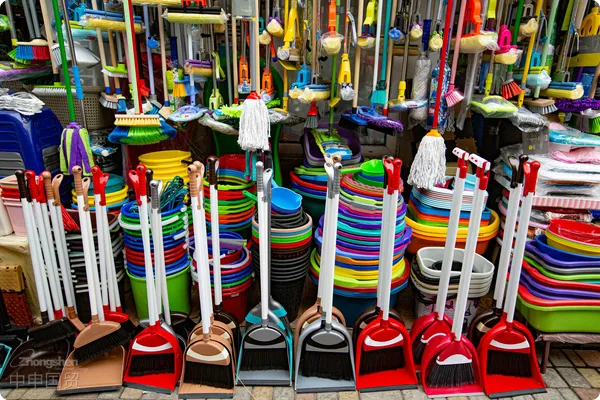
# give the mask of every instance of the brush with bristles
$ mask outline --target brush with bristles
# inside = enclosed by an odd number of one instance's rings
[[[128,72],[126,66],[123,64],[118,64],[116,67],[107,65],[102,69],[102,73],[112,78],[127,78],[128,76]]]
[[[33,88],[32,93],[37,96],[58,96],[62,97],[66,96],[66,87],[60,82],[56,82],[52,85],[37,85]],[[71,92],[74,96],[77,93],[74,87],[71,88]]]
[[[320,118],[319,111],[316,105],[316,101],[312,101],[309,109],[307,115],[304,125],[305,128],[312,129],[316,129],[318,126],[318,122]]]
[[[559,110],[555,105],[555,101],[551,99],[527,99],[523,102],[528,108],[531,112],[543,115],[551,114]]]
[[[48,42],[43,39],[37,38],[27,42],[17,42],[16,54],[16,58],[19,59],[33,61],[46,61],[50,60],[50,52],[48,46]]]
[[[100,63],[100,59],[91,51],[84,47],[79,45],[75,45],[74,48],[77,64],[80,69],[83,68],[85,69],[94,67]],[[56,65],[62,65],[60,52],[59,45],[55,44],[52,48],[52,57]],[[65,43],[65,49],[67,56],[67,60],[70,65],[71,63],[71,52],[69,45]]]

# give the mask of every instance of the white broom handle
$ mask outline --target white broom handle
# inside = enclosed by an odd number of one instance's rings
[[[329,252],[325,265],[328,270],[326,283],[323,289],[324,297],[323,303],[325,312],[326,325],[330,325],[332,321],[332,317],[334,281],[334,272],[337,236],[337,227],[339,207],[340,189],[340,178],[341,164],[335,163],[333,170],[333,183],[332,187],[333,191],[331,195],[332,202],[331,207],[331,228],[328,234],[332,239],[332,251]]]
[[[100,194],[94,194],[95,216],[98,241],[99,264],[101,288],[101,298],[103,307],[108,305],[107,267],[105,234],[103,218],[100,210],[101,196]]]
[[[386,236],[382,236],[382,241],[381,246],[384,246],[385,252],[383,256],[379,256],[384,258],[383,269],[380,264],[381,298],[381,306],[383,313],[383,320],[388,320],[389,316],[391,289],[391,273],[393,261],[393,254],[395,218],[391,218],[393,210],[393,204],[397,205],[398,197],[398,192],[394,190],[393,194],[391,196],[384,188],[384,211],[386,216],[382,221],[382,225],[385,225],[386,229]]]
[[[523,199],[521,208],[519,224],[516,239],[515,248],[511,265],[511,270],[504,311],[506,314],[506,322],[510,323],[513,322],[517,296],[523,260],[525,247],[531,214],[534,193],[530,191]]]
[[[386,238],[390,233],[388,229],[388,225],[386,219],[390,217],[389,212],[389,200],[387,192],[387,187],[384,187],[383,203],[381,216],[382,216],[381,224],[380,245],[380,254],[378,268],[377,295],[377,307],[382,308],[383,301],[382,297],[384,285],[382,273],[385,267],[385,263],[387,259],[386,256],[389,250],[387,246],[387,242]]]
[[[52,222],[52,227],[55,239],[57,238],[56,244],[58,259],[62,277],[66,302],[68,307],[74,307],[73,297],[72,288],[69,288],[69,284],[68,277],[71,273],[65,253],[60,238],[60,231],[63,229],[56,212],[61,212],[59,207],[50,206],[50,215]]]
[[[323,260],[326,259],[328,252],[333,250],[334,251],[328,243],[329,242],[328,237],[324,234],[329,231],[330,222],[329,221],[331,213],[331,200],[327,195],[325,201],[324,218],[322,230],[322,239],[320,259],[321,259],[320,272],[320,277],[318,283],[318,289],[317,296],[322,302],[323,292],[323,281],[325,272],[323,268]]]
[[[88,289],[94,291],[96,300],[96,308],[98,317],[100,321],[104,321],[105,319],[103,308],[101,302],[101,291],[96,259],[96,252],[94,240],[90,213],[88,208],[84,213],[85,223],[88,239],[87,244],[92,264],[92,280],[88,282]],[[85,201],[87,201],[87,195],[89,184],[87,178],[84,178],[84,193]]]
[[[234,91],[232,99],[230,99],[231,104],[235,104],[238,97],[238,91],[237,87],[238,83],[238,67],[237,44],[237,21],[236,17],[232,15],[232,53],[233,63],[232,70]]]
[[[158,314],[156,308],[155,295],[154,277],[150,247],[150,243],[148,217],[147,196],[143,194],[140,198],[139,213],[142,231],[142,237],[144,252],[144,258],[146,277],[146,287],[147,293],[148,313],[150,326],[154,326],[158,319]]]
[[[220,235],[219,222],[218,199],[218,195],[216,185],[210,184],[210,197],[211,201],[210,205],[211,221],[211,230],[212,250],[213,258],[212,256],[213,267],[214,291],[215,305],[219,306],[222,302],[221,275],[220,252]],[[216,167],[215,169],[215,175],[216,173]]]
[[[144,23],[146,26],[146,49],[147,57],[148,71],[150,90],[150,97],[153,101],[155,98],[155,93],[154,72],[152,54],[151,48],[147,44],[150,38],[150,29],[149,25],[150,23],[148,5],[143,5],[143,11]],[[141,60],[138,61],[141,63]],[[138,46],[140,45],[138,42]]]
[[[449,219],[448,228],[445,244],[438,290],[435,309],[439,321],[443,320],[444,316],[445,306],[452,269],[452,264],[455,251],[455,245],[460,219],[461,207],[463,199],[464,189],[466,177],[460,167],[457,166],[453,195]],[[468,160],[469,154],[455,147],[454,152],[461,160]]]
[[[162,311],[161,302],[162,292],[161,287],[161,283],[160,256],[159,246],[158,242],[160,233],[157,227],[157,223],[156,219],[157,215],[156,211],[154,207],[153,193],[150,194],[151,201],[152,205],[150,208],[150,229],[152,234],[151,238],[153,245],[153,254],[155,278],[154,280],[155,290],[156,295],[154,300],[157,308],[157,312],[160,319],[161,309]]]
[[[376,36],[376,40],[374,52],[374,60],[373,81],[373,85],[372,90],[375,91],[378,78],[379,66],[379,52],[382,22],[383,2],[382,0],[378,0],[378,12],[377,21]],[[387,32],[383,34],[387,34]]]
[[[114,253],[113,251],[111,234],[108,222],[107,210],[106,206],[101,205],[99,210],[97,212],[102,212],[102,216],[105,244],[105,256],[107,261],[106,270],[107,274],[108,294],[109,302],[108,302],[110,311],[115,312],[121,306],[118,292],[115,266],[114,261]]]
[[[260,271],[260,285],[261,307],[261,320],[266,321],[268,317],[269,290],[268,257],[268,248],[271,243],[267,243],[268,233],[268,219],[266,215],[267,209],[266,202],[265,183],[264,185],[265,173],[263,163],[259,160],[256,164],[258,210],[259,228],[259,249]]]
[[[58,301],[58,308],[63,311],[63,315],[66,315],[66,311],[64,307],[64,300],[62,294],[60,282],[60,278],[58,272],[58,263],[54,249],[55,248],[52,234],[52,230],[50,222],[50,217],[48,209],[48,205],[47,202],[40,204],[42,213],[42,221],[46,236],[50,247],[50,251],[52,258],[52,262],[51,269],[47,272],[52,275],[52,279],[54,280],[56,289],[56,294]]]

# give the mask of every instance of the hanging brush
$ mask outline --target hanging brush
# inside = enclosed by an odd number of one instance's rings
[[[519,85],[514,81],[513,76],[513,72],[514,64],[509,65],[506,77],[502,85],[502,96],[507,100],[516,96],[521,93],[521,89]],[[514,29],[513,29],[511,45],[516,47],[517,43],[518,37],[523,11],[524,0],[519,0],[516,12],[515,23]]]
[[[448,90],[445,95],[445,99],[449,108],[450,108],[459,103],[464,99],[464,95],[456,88],[454,84],[458,63],[464,20],[467,4],[467,0],[462,0],[461,2],[455,42],[451,72]],[[450,111],[451,114],[454,111]]]

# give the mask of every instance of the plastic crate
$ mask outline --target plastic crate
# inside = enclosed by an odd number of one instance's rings
[[[83,86],[84,96],[84,107],[87,125],[86,127],[88,130],[101,129],[112,127],[114,123],[114,111],[108,109],[102,106],[99,101],[100,96],[105,88],[98,86]],[[70,121],[68,105],[64,96],[54,96],[36,95],[40,100],[44,102],[46,107],[50,108],[56,115],[63,126],[66,126]],[[74,97],[76,121],[82,123],[80,108],[78,100]]]

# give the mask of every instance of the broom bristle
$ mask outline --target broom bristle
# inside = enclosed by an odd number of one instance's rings
[[[106,353],[107,353],[120,346],[127,345],[131,339],[125,330],[120,329],[110,334],[102,337],[101,337],[96,340],[74,350],[74,359],[78,362],[82,362],[99,357]]]
[[[241,358],[241,363],[240,368],[243,370],[253,371],[276,370],[288,370],[289,368],[288,353],[286,348],[253,348],[251,349],[243,349],[243,355]]]
[[[131,361],[129,367],[129,374],[132,376],[141,376],[153,374],[168,373],[174,373],[174,356],[171,352],[170,354],[154,354],[132,355]]]
[[[427,378],[428,385],[433,388],[437,388],[458,387],[473,384],[475,383],[475,375],[472,363],[466,363],[446,365],[441,365],[435,362]]]
[[[234,388],[234,380],[231,365],[221,365],[209,364],[187,361],[185,367],[185,371],[183,379],[184,382],[193,384],[210,386],[215,388],[230,389]]]
[[[121,323],[121,329],[128,335],[130,339],[133,338],[136,334],[136,330],[137,328],[135,324],[129,319],[124,322]]]
[[[41,327],[30,330],[29,333],[33,341],[33,347],[38,348],[43,347],[61,340],[74,337],[77,331],[73,325],[66,319],[51,322]]]
[[[350,362],[350,357],[348,353],[317,351],[304,351],[301,357],[300,366],[303,376],[311,376],[335,380],[353,380],[354,371]]]
[[[318,117],[316,116],[307,116],[304,125],[304,127],[308,129],[314,129],[318,128]]]
[[[502,97],[507,100],[514,97],[519,95],[521,93],[521,89],[520,86],[513,80],[511,79],[504,82],[503,81],[502,88]]]
[[[507,376],[526,377],[531,377],[532,373],[529,358],[529,354],[495,350],[491,350],[488,352],[487,365],[487,374],[495,374]]]
[[[385,371],[390,371],[403,368],[405,367],[403,346],[397,346],[392,348],[385,348],[377,350],[363,351],[359,370],[361,375]]]
[[[423,354],[426,347],[426,343],[423,343],[420,337],[414,340],[412,344],[413,358],[413,359],[416,364],[420,364],[421,363]]]
[[[49,60],[50,58],[50,52],[48,47],[46,46],[33,46],[32,52],[33,54],[33,58],[36,60]]]
[[[445,96],[446,101],[448,107],[452,107],[457,104],[461,102],[464,98],[464,96],[458,89],[454,88],[453,90],[448,92]]]
[[[372,103],[380,105],[385,105],[387,102],[386,91],[384,90],[375,90],[372,94],[371,101]]]

